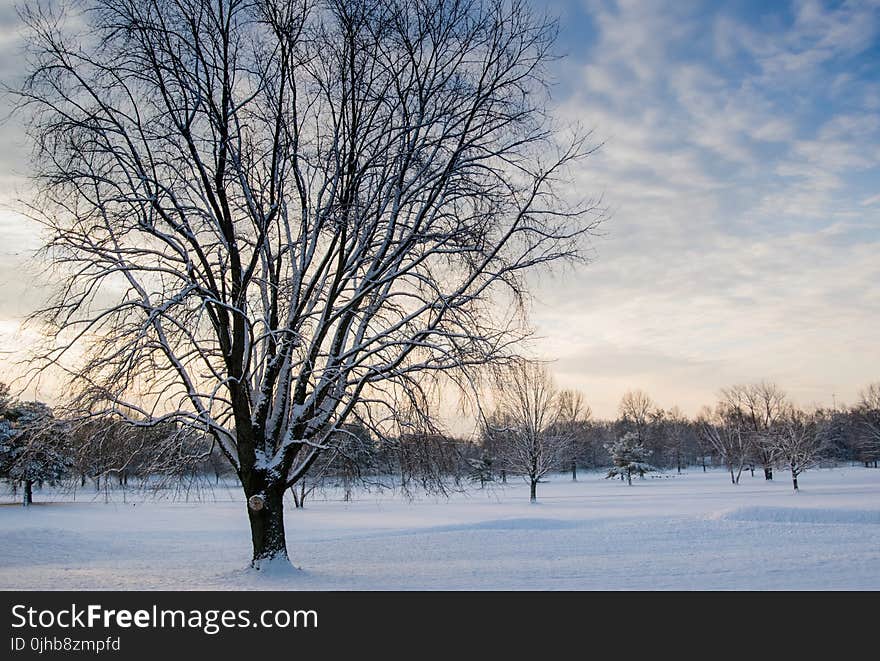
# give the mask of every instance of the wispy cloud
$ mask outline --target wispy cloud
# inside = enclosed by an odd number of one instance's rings
[[[872,335],[880,318],[880,299],[870,285],[880,277],[876,256],[880,243],[877,184],[880,179],[880,121],[877,114],[879,5],[866,2],[834,4],[806,2],[760,8],[761,14],[739,14],[717,4],[608,2],[582,4],[597,32],[565,67],[563,113],[595,127],[606,148],[578,176],[577,187],[602,191],[615,211],[606,238],[597,242],[598,261],[568,280],[545,287],[535,312],[547,355],[563,355],[561,375],[568,385],[580,385],[606,413],[627,387],[650,387],[659,401],[694,408],[727,383],[768,377],[777,379],[802,401],[830,400],[831,393],[852,397],[863,383],[879,378],[880,352]]]
[[[880,3],[867,1],[770,3],[648,2],[641,0],[552,0],[549,11],[563,13],[561,40],[569,55],[556,70],[558,115],[594,128],[606,146],[574,175],[577,191],[603,195],[614,215],[593,247],[598,260],[584,269],[540,279],[532,313],[541,337],[534,350],[553,359],[563,385],[583,388],[598,415],[613,415],[621,393],[632,387],[646,388],[664,407],[678,404],[693,412],[722,386],[764,377],[776,379],[802,402],[830,401],[831,393],[850,400],[865,382],[880,379],[880,347],[876,340],[880,310],[880,134]],[[18,319],[28,303],[22,251],[34,245],[34,230],[15,214],[0,213],[0,340],[13,342]],[[0,125],[0,197],[8,199],[21,179],[27,153],[16,117]],[[11,83],[20,73],[20,38],[14,13],[0,7],[0,78]]]

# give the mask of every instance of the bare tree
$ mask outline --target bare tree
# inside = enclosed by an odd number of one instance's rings
[[[113,415],[139,426],[172,420],[210,434],[236,472],[247,498],[255,568],[268,559],[287,558],[282,494],[304,476],[346,421],[356,420],[390,436],[398,405],[419,393],[425,373],[467,385],[470,370],[510,356],[528,330],[522,320],[523,275],[533,268],[581,255],[580,240],[601,218],[590,201],[564,202],[556,192],[561,177],[592,150],[584,134],[563,141],[545,110],[544,67],[552,56],[556,24],[533,13],[524,0],[251,0],[91,0],[80,18],[86,29],[35,8],[24,12],[32,31],[30,76],[20,95],[37,151],[36,174],[40,191],[31,208],[47,230],[46,253],[64,281],[55,300],[35,317],[48,331],[48,345],[35,357],[37,369],[56,368],[70,376],[71,407],[98,415]]]
[[[860,394],[860,399],[854,410],[855,416],[858,421],[859,437],[857,443],[857,452],[859,460],[867,467],[872,463],[876,469],[880,455],[880,382],[869,384]]]
[[[560,392],[558,398],[559,418],[557,422],[557,432],[569,438],[569,465],[572,475],[572,481],[577,481],[577,468],[582,441],[586,427],[592,415],[592,409],[586,402],[583,393],[569,389]]]
[[[523,475],[530,484],[530,502],[537,502],[537,484],[548,472],[559,468],[566,457],[571,443],[571,436],[558,426],[560,416],[559,395],[552,378],[545,365],[534,361],[518,360],[502,373],[496,395],[498,408],[491,418],[485,422],[486,434],[494,436],[502,465],[512,473]]]
[[[766,480],[773,480],[773,468],[778,455],[778,445],[776,436],[780,431],[780,423],[789,406],[784,392],[775,384],[763,381],[755,384],[735,386],[722,390],[722,397],[728,409],[728,414],[738,419],[742,428],[742,432],[747,434],[752,450],[751,455],[762,466]]]
[[[648,394],[641,390],[632,390],[625,393],[621,399],[619,406],[619,413],[624,427],[631,429],[635,432],[639,439],[643,441],[647,440],[647,431],[657,409],[655,404]]]
[[[740,418],[733,413],[725,402],[720,402],[714,411],[705,406],[697,419],[700,430],[700,435],[703,440],[717,455],[724,463],[730,475],[732,484],[737,485],[750,452],[750,446],[747,433],[743,429]]]
[[[681,473],[684,464],[689,462],[688,456],[689,444],[693,437],[693,429],[687,416],[675,405],[670,411],[664,413],[662,417],[665,433],[666,449],[675,465],[677,473]]]
[[[777,443],[779,458],[790,468],[794,490],[798,491],[798,476],[806,470],[815,466],[821,459],[823,455],[823,445],[821,435],[817,433],[815,417],[798,410],[791,408],[785,415],[781,422],[781,430],[777,437]]]

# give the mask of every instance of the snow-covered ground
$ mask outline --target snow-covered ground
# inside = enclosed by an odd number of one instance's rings
[[[0,589],[215,589],[390,590],[413,589],[493,590],[497,589],[602,590],[641,589],[880,589],[880,470],[855,467],[814,469],[801,476],[802,492],[793,494],[788,474],[780,471],[772,483],[745,473],[738,488],[731,485],[726,474],[691,468],[686,474],[635,480],[632,488],[594,473],[580,474],[578,483],[561,474],[538,486],[539,504],[529,505],[527,485],[517,481],[446,498],[423,497],[411,502],[391,493],[360,493],[349,503],[329,495],[309,501],[305,510],[287,510],[288,547],[299,571],[267,575],[244,569],[249,559],[249,535],[243,500],[233,488],[202,492],[199,502],[178,502],[127,492],[125,504],[117,491],[108,503],[86,490],[76,495],[36,492],[37,505],[25,510],[6,493],[7,505],[0,506]]]

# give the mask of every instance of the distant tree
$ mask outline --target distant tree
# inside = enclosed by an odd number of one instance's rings
[[[732,484],[738,484],[750,451],[750,446],[747,435],[743,429],[742,420],[732,412],[728,404],[724,402],[720,402],[713,411],[706,406],[698,417],[698,424],[701,438],[706,445],[712,449],[725,465],[730,475]]]
[[[859,402],[853,411],[857,421],[857,431],[856,450],[857,458],[867,467],[872,464],[876,469],[880,456],[880,381],[870,385],[861,392]]]
[[[558,469],[568,455],[572,437],[559,427],[560,413],[558,392],[548,370],[543,364],[531,361],[517,360],[505,371],[499,381],[496,393],[498,409],[484,424],[484,435],[494,438],[494,444],[498,449],[502,466],[512,473],[524,476],[530,484],[530,502],[537,502],[536,490],[538,482],[550,471]]]
[[[854,411],[834,408],[836,409],[817,409],[813,414],[817,433],[825,450],[826,459],[845,460],[853,460],[857,458],[857,448],[858,426],[857,417]]]
[[[634,431],[640,440],[646,441],[650,423],[657,412],[657,406],[646,392],[637,389],[625,392],[619,405],[619,412],[622,423],[627,431]]]
[[[785,392],[775,384],[763,381],[758,383],[735,386],[722,390],[722,398],[727,408],[727,416],[738,419],[740,426],[740,433],[744,434],[749,443],[753,459],[762,466],[766,480],[773,480],[773,468],[778,455],[778,443],[775,437],[779,432],[781,419],[789,407]]]
[[[586,430],[592,415],[592,408],[586,403],[583,393],[575,390],[564,390],[559,393],[558,400],[559,418],[556,424],[556,432],[570,438],[568,463],[572,474],[572,480],[577,482],[577,468],[583,448]]]
[[[794,490],[799,491],[798,476],[806,470],[815,466],[822,459],[824,448],[821,435],[817,433],[815,418],[799,410],[791,409],[782,420],[780,433],[776,435],[779,458],[790,468]]]
[[[632,486],[632,475],[637,474],[642,478],[645,473],[656,471],[656,467],[646,462],[652,453],[645,445],[635,432],[628,432],[607,447],[613,461],[613,465],[605,478],[619,477],[626,477],[628,484]]]
[[[479,482],[481,488],[484,488],[485,484],[494,480],[493,467],[493,461],[490,455],[486,453],[481,456],[468,458],[467,461],[470,471],[469,478],[474,482]]]
[[[72,463],[61,424],[55,419],[50,408],[42,402],[18,402],[5,407],[3,419],[0,423],[0,474],[14,484],[23,486],[23,506],[29,506],[33,501],[33,483],[46,481],[52,483],[62,478],[67,469]]]
[[[670,459],[680,475],[683,467],[689,463],[689,456],[694,445],[693,428],[687,417],[678,407],[674,407],[663,416],[665,448]]]
[[[310,468],[308,474],[289,489],[294,501],[295,508],[300,509],[304,508],[306,499],[317,490],[322,489],[330,479],[344,488],[344,499],[349,501],[353,484],[362,481],[363,471],[370,472],[375,468],[375,446],[369,430],[364,426],[355,422],[344,424],[336,434],[333,448],[323,454]]]

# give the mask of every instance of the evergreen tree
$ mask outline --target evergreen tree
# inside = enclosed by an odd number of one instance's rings
[[[33,502],[33,482],[54,482],[60,479],[72,463],[66,447],[66,434],[48,406],[40,402],[19,402],[7,405],[0,421],[0,475],[15,484],[23,486],[23,505],[28,506]]]
[[[630,486],[632,483],[632,475],[637,474],[641,476],[648,472],[657,471],[656,467],[646,462],[653,452],[646,447],[636,432],[630,431],[612,443],[604,445],[611,456],[613,464],[605,479],[619,476],[623,478],[625,476]]]

